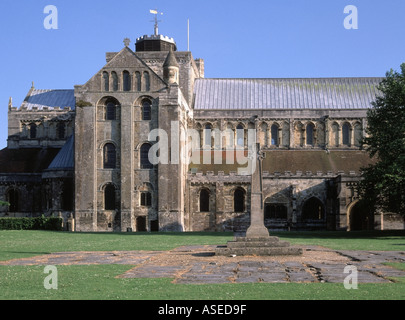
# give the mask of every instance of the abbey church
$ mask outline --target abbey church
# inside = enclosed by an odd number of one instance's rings
[[[255,132],[255,141],[263,153],[261,181],[263,196],[262,207],[265,225],[271,230],[366,230],[404,227],[394,217],[370,210],[358,197],[356,190],[361,168],[367,166],[371,160],[359,143],[365,135],[367,111],[378,93],[377,87],[382,78],[208,79],[204,77],[204,59],[195,59],[190,51],[178,51],[174,39],[156,34],[137,38],[134,48],[126,38],[121,52],[107,52],[105,65],[84,84],[65,90],[31,88],[21,106],[14,106],[11,98],[8,107],[8,145],[0,153],[0,200],[9,202],[11,206],[0,206],[0,217],[61,216],[66,230],[81,232],[202,231],[244,231],[249,227],[251,202],[251,178],[244,170],[246,165],[235,160],[238,150],[248,155],[248,132]],[[168,161],[152,162],[150,156],[157,142],[167,141]],[[186,140],[175,141],[183,132],[194,132],[193,158],[202,161],[192,161]],[[157,129],[167,134],[152,140],[150,133]],[[223,154],[220,162],[213,154]],[[156,151],[162,156],[163,148]],[[186,157],[175,156],[184,153]]]

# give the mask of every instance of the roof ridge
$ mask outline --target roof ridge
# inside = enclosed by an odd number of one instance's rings
[[[33,92],[38,91],[49,91],[47,92],[54,91],[74,91],[74,89],[33,89],[32,93]]]
[[[300,80],[325,79],[331,79],[329,80],[336,79],[381,79],[386,78],[382,76],[380,77],[308,77],[288,78],[200,78],[196,79],[196,81],[201,80]]]

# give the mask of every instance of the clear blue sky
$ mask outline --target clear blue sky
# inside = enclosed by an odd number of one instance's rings
[[[215,78],[331,77],[356,77],[383,76],[391,68],[398,70],[401,63],[405,62],[404,20],[405,4],[404,0],[236,0],[206,0],[202,1],[184,0],[80,0],[0,0],[0,9],[2,13],[0,39],[1,48],[0,105],[0,149],[6,146],[8,98],[13,97],[14,106],[20,106],[33,81],[37,89],[70,89],[87,81],[105,64],[105,52],[122,50],[123,38],[130,37],[132,49],[138,36],[153,33],[153,17],[148,10],[156,8],[164,12],[160,26],[160,33],[175,38],[180,51],[187,50],[187,19],[190,19],[190,48],[195,58],[204,58],[206,77]],[[342,24],[346,16],[343,12],[346,5],[355,5],[358,10],[358,30],[346,30]],[[43,13],[45,5],[55,5],[58,10],[58,30],[46,30],[43,23],[47,15]]]

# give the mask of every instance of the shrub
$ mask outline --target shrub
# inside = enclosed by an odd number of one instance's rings
[[[0,230],[45,230],[62,231],[62,218],[47,217],[41,216],[43,217],[29,218],[0,218]]]

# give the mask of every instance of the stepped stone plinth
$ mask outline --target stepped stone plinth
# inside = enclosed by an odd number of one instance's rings
[[[229,241],[226,246],[218,246],[215,251],[216,255],[221,256],[266,256],[289,255],[302,255],[302,248],[295,247],[291,246],[289,242],[285,241],[280,241],[278,237],[270,236],[268,237],[254,238],[242,237],[238,237],[233,241]]]

